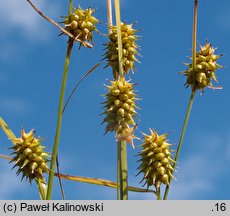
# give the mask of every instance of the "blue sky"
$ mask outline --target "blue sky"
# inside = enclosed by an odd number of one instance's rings
[[[1,67],[0,84],[0,115],[8,124],[15,134],[19,136],[22,127],[27,131],[35,127],[37,136],[45,138],[43,145],[47,145],[47,150],[51,152],[54,138],[56,124],[57,108],[67,40],[65,36],[58,37],[59,32],[56,28],[36,14],[26,1],[0,1],[0,18],[2,25],[0,32],[0,63]],[[141,63],[136,65],[137,72],[131,76],[133,82],[137,83],[138,95],[143,100],[138,102],[140,115],[139,130],[148,133],[150,127],[161,133],[172,131],[168,138],[176,146],[178,142],[190,94],[190,89],[184,89],[185,77],[177,73],[186,69],[182,63],[189,60],[185,57],[191,55],[191,36],[193,5],[193,0],[163,1],[146,1],[142,4],[137,0],[121,0],[121,12],[122,20],[131,23],[137,21],[136,28],[140,29]],[[206,39],[219,49],[215,52],[225,54],[218,62],[226,67],[215,72],[223,89],[219,91],[208,89],[201,95],[197,93],[179,160],[176,176],[177,180],[172,183],[169,199],[230,199],[230,188],[229,184],[230,176],[229,166],[230,162],[230,99],[229,95],[230,89],[229,62],[230,50],[229,44],[230,32],[230,0],[219,1],[201,1],[199,5],[197,41],[204,45]],[[105,126],[99,126],[104,117],[98,115],[102,112],[100,103],[104,100],[102,96],[106,91],[104,84],[112,77],[110,68],[104,69],[104,63],[83,82],[73,97],[64,115],[60,146],[61,173],[101,178],[116,181],[116,144],[113,133],[103,136]],[[95,46],[92,51],[83,47],[79,52],[77,43],[72,56],[66,94],[68,95],[80,77],[101,60],[103,52],[103,44],[107,42],[106,37],[95,33]],[[39,199],[36,186],[21,181],[15,174],[16,170],[11,170],[12,165],[1,158],[0,163],[0,199]],[[63,181],[67,199],[116,199],[116,190],[75,182]],[[66,14],[68,1],[37,1],[33,2],[46,14],[56,21],[60,21],[62,16]],[[79,4],[84,8],[90,6],[98,10],[94,13],[103,23],[97,27],[103,33],[107,33],[105,0],[89,1],[73,1],[75,5]],[[133,150],[129,144],[128,151],[129,183],[134,186],[141,186],[139,182],[142,176],[135,177],[137,165],[135,157],[139,148]],[[10,153],[7,149],[11,145],[4,133],[0,130],[0,153],[5,154]],[[152,194],[139,194],[130,192],[129,199],[155,199]],[[56,180],[54,189],[53,199],[60,199],[60,191]],[[141,132],[136,133],[141,137]],[[141,144],[137,141],[136,146]]]

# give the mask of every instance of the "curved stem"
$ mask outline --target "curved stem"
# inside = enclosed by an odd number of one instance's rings
[[[54,176],[54,172],[56,160],[56,156],[57,156],[59,142],[61,130],[62,120],[62,113],[64,98],[65,91],[68,74],[69,65],[70,61],[71,52],[72,52],[73,43],[74,43],[73,39],[69,38],[65,63],[62,81],[62,83],[60,95],[58,110],[58,114],[56,127],[56,131],[53,149],[52,153],[50,169],[51,171],[49,175],[47,197],[46,197],[48,200],[51,199],[53,182]]]

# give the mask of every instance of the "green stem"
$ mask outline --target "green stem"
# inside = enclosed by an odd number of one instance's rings
[[[127,151],[126,147],[127,147],[126,141],[119,141],[118,144],[119,145],[118,149],[118,153],[119,161],[118,159],[119,165],[119,183],[118,187],[120,191],[119,190],[120,199],[123,200],[128,200],[128,176],[127,159]]]
[[[192,91],[190,98],[190,99],[187,110],[183,126],[180,138],[179,144],[177,148],[175,157],[174,161],[175,161],[172,166],[174,170],[175,170],[179,155],[183,141],[187,125],[190,115],[194,100],[196,91]],[[166,200],[168,195],[169,187],[171,179],[169,179],[169,185],[166,186],[166,189],[164,195],[164,200]]]
[[[198,4],[198,0],[194,0],[194,7],[193,24],[193,28],[192,45],[192,66],[194,72],[196,68],[196,49],[197,33],[197,20]],[[193,80],[195,80],[196,79],[195,74],[197,74],[193,72]],[[194,92],[196,88],[196,85],[194,85],[193,88]]]
[[[174,170],[175,170],[179,155],[181,147],[183,142],[184,136],[186,129],[187,125],[190,115],[196,92],[196,85],[192,86],[192,92],[191,94],[189,103],[182,130],[178,147],[177,148],[175,157],[173,165]],[[194,71],[196,68],[196,46],[197,28],[197,20],[198,4],[198,0],[194,0],[194,9],[193,18],[192,37],[192,70]],[[169,185],[167,185],[165,191],[164,196],[164,200],[166,200],[168,195],[169,187],[171,179],[169,179]],[[195,77],[192,78],[195,79]],[[194,72],[193,74],[195,74]]]
[[[70,61],[71,52],[72,52],[73,43],[74,43],[73,39],[69,38],[65,63],[62,81],[62,85],[61,87],[59,103],[58,110],[58,114],[56,127],[56,131],[53,149],[52,153],[50,169],[51,171],[49,175],[48,188],[47,195],[47,199],[50,200],[52,195],[52,189],[54,176],[54,172],[56,160],[56,156],[57,156],[59,142],[61,130],[62,120],[62,113],[64,98],[65,91],[68,74],[69,65]]]
[[[127,200],[128,198],[128,175],[127,160],[127,156],[126,141],[119,141],[117,142],[118,148],[118,154],[117,163],[118,177],[117,175],[118,183],[118,189],[119,187],[118,197],[122,200]],[[122,58],[122,45],[121,26],[120,6],[120,2],[119,0],[115,0],[115,4],[116,24],[117,28],[118,46],[118,50],[119,70],[119,75],[122,76],[124,75],[123,65]]]
[[[121,195],[120,184],[121,184],[120,177],[120,172],[121,168],[120,170],[121,158],[121,143],[119,142],[117,142],[117,200],[120,200],[121,199]]]
[[[122,44],[121,27],[121,23],[120,6],[120,2],[119,0],[115,0],[115,6],[116,22],[117,30],[118,46],[118,53],[119,69],[119,75],[122,76],[123,76],[124,72],[123,68],[122,55]]]

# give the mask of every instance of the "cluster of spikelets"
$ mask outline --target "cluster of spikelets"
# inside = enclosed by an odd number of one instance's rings
[[[73,8],[73,13],[70,13],[65,19],[64,23],[67,31],[68,31],[73,34],[76,38],[80,40],[82,45],[86,46],[86,42],[93,42],[93,31],[97,31],[96,27],[95,25],[100,21],[94,17],[93,14],[96,11],[90,8],[89,8],[85,10],[81,9],[80,5],[79,8]]]
[[[183,73],[187,76],[186,87],[191,86],[193,90],[195,90],[199,89],[203,91],[207,86],[212,87],[212,80],[216,81],[217,83],[217,78],[215,74],[215,72],[218,68],[222,68],[222,66],[217,64],[216,61],[221,55],[216,55],[214,54],[215,48],[212,47],[210,43],[206,42],[205,46],[200,46],[200,50],[196,54],[196,63],[195,70],[193,70],[192,65],[192,63],[188,64],[187,63],[188,69]]]
[[[170,150],[169,146],[171,146],[166,139],[167,135],[168,134],[158,135],[156,131],[154,131],[150,130],[151,134],[149,135],[144,134],[144,138],[142,146],[141,144],[142,149],[138,156],[140,156],[141,165],[137,168],[140,170],[138,174],[138,175],[143,172],[144,176],[141,182],[145,181],[145,186],[147,183],[147,188],[148,188],[153,185],[156,189],[157,190],[159,189],[162,183],[166,185],[169,185],[170,179],[175,177],[171,174],[175,171],[174,170],[172,166],[172,162],[174,162],[171,158],[171,151],[173,150]]]
[[[135,67],[134,68],[134,63],[135,61],[139,62],[138,61],[135,56],[135,55],[139,55],[137,49],[139,48],[135,41],[139,38],[134,34],[138,31],[134,29],[133,28],[133,24],[129,25],[125,23],[121,23],[121,34],[122,38],[123,64],[123,68],[125,73],[127,73],[130,71],[134,71]],[[117,26],[110,26],[111,32],[108,36],[109,36],[109,43],[105,44],[107,48],[107,52],[105,54],[105,58],[106,58],[108,62],[107,66],[111,66],[113,69],[113,71],[117,72],[119,71],[118,50],[118,41],[117,30]]]
[[[103,123],[107,122],[106,132],[111,131],[115,131],[117,139],[121,141],[125,140],[133,145],[133,131],[135,124],[134,118],[136,113],[135,108],[137,108],[135,102],[137,99],[133,89],[134,85],[128,81],[126,81],[124,77],[121,77],[116,80],[110,82],[111,85],[107,86],[109,92],[105,96],[106,101],[103,103],[105,104],[104,108],[106,109],[103,114],[107,115],[104,119]]]
[[[28,133],[25,133],[25,132],[22,128],[21,133],[21,137],[16,139],[12,140],[15,144],[11,149],[15,151],[11,154],[14,154],[14,158],[10,161],[15,163],[14,167],[18,167],[17,175],[18,174],[22,173],[22,178],[26,177],[30,182],[34,179],[37,178],[41,180],[45,183],[45,178],[44,180],[43,173],[48,171],[47,161],[47,157],[50,155],[46,152],[44,152],[44,148],[41,144],[41,139],[33,137],[35,132],[36,131],[32,130]]]

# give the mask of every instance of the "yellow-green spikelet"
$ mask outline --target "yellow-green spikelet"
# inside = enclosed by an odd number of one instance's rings
[[[197,52],[196,57],[196,62],[195,71],[193,71],[192,67],[192,63],[188,64],[185,64],[189,67],[188,68],[184,73],[187,78],[186,83],[186,87],[191,86],[193,90],[195,90],[199,89],[203,91],[207,86],[212,87],[212,79],[217,82],[217,78],[215,74],[215,72],[218,68],[222,68],[222,66],[216,63],[216,60],[222,55],[216,55],[214,54],[215,48],[212,47],[210,43],[206,42],[205,46],[200,46],[200,50]]]
[[[99,23],[99,20],[94,17],[93,14],[95,11],[94,9],[88,8],[85,10],[83,10],[79,5],[79,8],[73,8],[73,13],[70,13],[66,18],[64,22],[67,31],[68,31],[71,33],[81,41],[82,45],[86,46],[85,45],[84,41],[93,42],[93,31],[97,31],[96,26],[97,23]]]
[[[122,39],[123,59],[123,68],[125,73],[127,73],[131,70],[132,71],[134,71],[135,67],[134,66],[134,61],[139,62],[136,57],[136,55],[140,55],[139,54],[137,50],[139,48],[137,44],[136,45],[136,41],[139,37],[134,34],[138,31],[134,29],[133,28],[133,24],[131,24],[121,23],[121,33]],[[118,54],[118,47],[117,30],[117,26],[111,26],[110,28],[112,32],[108,35],[110,40],[107,44],[105,44],[107,47],[107,51],[105,54],[105,58],[108,62],[107,66],[111,66],[116,73],[118,73],[119,69]]]
[[[25,132],[22,128],[21,133],[21,137],[13,140],[15,144],[11,149],[15,150],[13,151],[15,152],[11,153],[15,155],[13,159],[10,161],[15,163],[14,167],[18,167],[17,175],[18,174],[22,173],[22,178],[26,177],[30,182],[34,179],[36,178],[41,179],[45,184],[45,180],[43,174],[44,172],[48,172],[47,159],[47,157],[50,155],[46,152],[44,152],[44,148],[41,144],[41,140],[39,138],[35,138],[34,135],[35,131],[31,130],[29,133],[25,133]]]
[[[107,87],[109,92],[105,96],[106,101],[104,102],[106,110],[104,112],[105,116],[103,123],[107,122],[106,132],[111,131],[115,131],[117,139],[121,141],[125,140],[133,145],[132,141],[134,137],[133,134],[133,130],[132,126],[136,124],[134,120],[136,112],[135,110],[136,106],[135,102],[137,99],[133,89],[134,85],[128,81],[126,81],[124,77],[121,77],[116,80],[110,81],[111,85]]]
[[[141,144],[142,149],[138,156],[140,156],[141,165],[137,168],[140,170],[138,174],[138,175],[143,172],[144,176],[141,182],[145,181],[145,186],[147,183],[147,188],[148,188],[153,185],[158,190],[160,187],[162,183],[166,185],[169,185],[169,180],[170,178],[174,178],[172,174],[174,170],[172,166],[171,151],[169,147],[171,144],[170,145],[166,139],[167,135],[168,134],[158,135],[156,131],[153,131],[150,129],[151,134],[149,135],[144,134],[144,138],[142,146]]]

